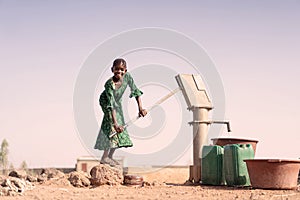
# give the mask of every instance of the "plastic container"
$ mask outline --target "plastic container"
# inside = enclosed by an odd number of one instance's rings
[[[248,172],[246,163],[242,160],[246,159],[250,159],[254,158],[254,151],[251,145],[249,144],[232,144],[230,145],[226,145],[224,148],[224,171],[226,183],[229,186],[250,186],[250,180]]]
[[[297,188],[297,183],[300,166],[300,160],[276,159],[249,159],[245,160],[248,169],[252,187],[256,188],[269,189],[293,189]]]
[[[224,151],[223,147],[215,145],[213,146],[203,146],[202,152],[201,169],[201,183],[207,185],[223,185],[225,184],[225,180],[223,170],[223,163]]]
[[[245,138],[235,138],[225,137],[221,137],[219,138],[214,138],[210,139],[212,140],[214,145],[218,145],[223,146],[230,144],[251,144],[254,151],[254,155],[256,151],[256,145],[257,147],[258,140]]]
[[[124,185],[131,186],[142,186],[144,182],[143,177],[138,175],[130,175],[126,174],[128,175],[124,175]]]

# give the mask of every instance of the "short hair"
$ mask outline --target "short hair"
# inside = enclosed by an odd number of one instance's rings
[[[112,68],[116,66],[118,66],[123,65],[126,69],[127,67],[126,61],[122,58],[118,58],[114,60]]]

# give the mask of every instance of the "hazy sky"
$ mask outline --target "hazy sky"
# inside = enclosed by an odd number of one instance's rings
[[[299,91],[300,59],[300,25],[300,2],[296,0],[234,1],[134,1],[68,1],[0,0],[0,89],[1,93],[0,104],[0,140],[6,138],[9,143],[9,160],[17,167],[24,160],[32,167],[46,167],[50,166],[65,167],[74,166],[77,157],[89,154],[82,143],[76,129],[73,110],[73,92],[77,76],[84,62],[95,48],[113,35],[133,29],[147,27],[157,27],[177,31],[191,38],[204,48],[214,62],[223,82],[226,98],[226,119],[230,120],[234,136],[257,138],[259,142],[257,152],[257,157],[299,157],[300,131],[298,124],[300,120],[300,95]],[[190,150],[180,162],[185,164],[190,162]],[[100,107],[95,114],[101,116]],[[145,94],[145,101],[150,101]],[[188,134],[192,134],[192,127]]]

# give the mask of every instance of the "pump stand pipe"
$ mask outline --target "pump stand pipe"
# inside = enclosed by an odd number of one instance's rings
[[[226,124],[228,132],[231,132],[230,124],[229,121],[221,121],[207,120],[208,116],[208,113],[209,109],[205,108],[195,108],[194,106],[193,113],[193,121],[188,123],[190,124],[188,125],[193,125],[193,165],[190,169],[190,180],[195,182],[199,182],[201,179],[201,167],[202,153],[202,149],[203,145],[207,144],[208,126],[213,123],[220,124]]]
[[[195,183],[200,181],[201,179],[201,169],[202,149],[203,145],[207,144],[208,124],[206,123],[192,123],[193,127],[193,165],[192,169],[189,169],[193,171],[190,175],[190,180],[193,180]],[[201,120],[206,121],[208,120],[208,115],[209,109],[207,108],[197,107],[193,107],[192,112],[193,110],[193,122],[197,122]]]

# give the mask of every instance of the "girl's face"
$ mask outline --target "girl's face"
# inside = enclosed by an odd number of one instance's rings
[[[126,67],[124,65],[120,65],[118,66],[114,66],[112,70],[114,75],[114,78],[117,80],[123,79],[122,78],[125,74],[127,71]]]

